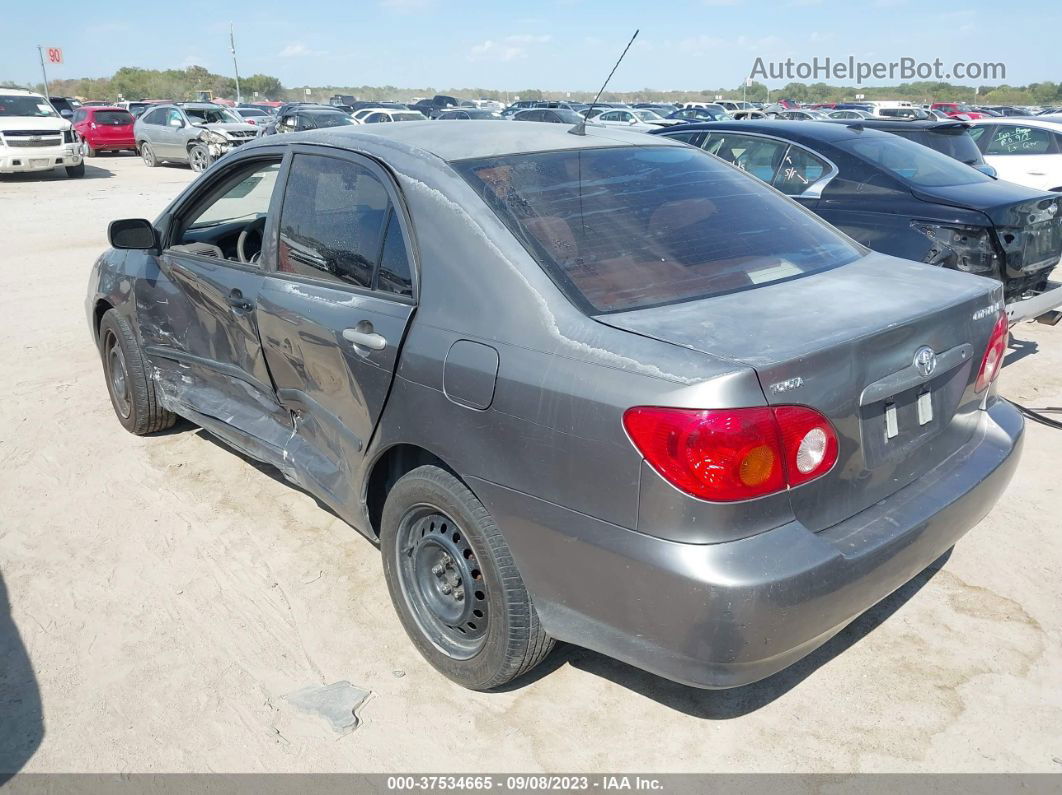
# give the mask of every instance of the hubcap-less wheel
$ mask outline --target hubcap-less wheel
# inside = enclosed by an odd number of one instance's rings
[[[131,410],[131,399],[129,389],[129,377],[125,357],[116,337],[112,333],[108,332],[105,342],[108,384],[113,397],[116,409],[123,418],[128,418]]]
[[[209,156],[205,148],[198,146],[194,146],[189,153],[189,159],[192,170],[196,172],[202,172],[209,166]]]
[[[473,550],[456,522],[432,507],[422,505],[409,509],[399,525],[397,543],[397,568],[402,592],[421,631],[441,651],[454,659],[469,659],[483,647],[488,624],[486,585]]]

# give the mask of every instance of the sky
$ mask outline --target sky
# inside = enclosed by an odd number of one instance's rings
[[[1062,28],[1062,4],[1036,0],[1015,5],[986,0],[941,3],[928,0],[783,0],[771,3],[748,0],[530,0],[312,0],[303,3],[254,0],[167,3],[114,0],[87,5],[69,0],[52,0],[46,20],[33,3],[16,3],[4,12],[4,45],[0,52],[0,78],[25,84],[41,80],[37,44],[63,48],[64,64],[49,67],[49,79],[110,76],[118,67],[172,68],[199,65],[224,75],[233,73],[228,44],[229,22],[235,23],[240,73],[270,73],[288,87],[307,85],[392,85],[398,87],[587,90],[598,88],[636,27],[642,32],[608,88],[624,92],[642,89],[685,90],[738,86],[750,74],[756,59],[809,61],[814,57],[888,62],[905,57],[928,61],[1003,62],[1007,80],[965,80],[964,84],[1021,84],[1062,78],[1058,33]],[[900,80],[865,80],[864,85],[897,84]],[[789,80],[763,80],[775,89]],[[823,80],[836,84],[854,84],[852,80]]]

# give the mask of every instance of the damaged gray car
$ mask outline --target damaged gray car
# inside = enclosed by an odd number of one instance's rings
[[[431,122],[339,128],[261,139],[224,158],[184,191],[154,222],[134,218],[110,224],[110,249],[93,266],[86,309],[117,420],[136,435],[160,431],[184,417],[318,497],[382,550],[386,587],[410,639],[431,665],[464,687],[493,689],[531,670],[559,639],[593,649],[681,683],[710,688],[734,687],[769,676],[807,654],[940,557],[992,508],[1016,470],[1023,433],[1023,417],[995,392],[1008,335],[1000,282],[872,253],[767,185],[699,149],[618,129],[471,120],[456,137]]]
[[[135,122],[134,133],[136,148],[147,166],[154,167],[166,162],[188,163],[193,171],[202,172],[214,162],[235,148],[257,137],[258,127],[248,123],[227,108],[211,103],[176,103],[169,105],[161,105],[141,115]]]

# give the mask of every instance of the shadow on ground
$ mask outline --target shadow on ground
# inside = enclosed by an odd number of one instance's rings
[[[11,608],[3,578],[0,574],[0,787],[12,775],[20,770],[36,751],[44,736],[43,713],[38,685],[26,650],[11,614]]]
[[[513,683],[513,688],[525,687],[531,682],[548,675],[566,663],[578,669],[600,676],[672,709],[699,718],[713,720],[727,720],[744,716],[771,703],[798,685],[821,667],[853,646],[882,624],[929,582],[946,563],[951,554],[950,549],[926,569],[892,594],[862,614],[833,638],[810,654],[777,674],[752,684],[728,690],[703,690],[675,683],[595,652],[565,644],[528,675]]]
[[[49,171],[41,171],[4,174],[0,175],[0,182],[30,182],[63,181],[74,179],[94,179],[109,178],[114,176],[114,172],[105,168],[86,163],[85,174],[81,178],[69,177],[66,172],[63,166],[56,167]]]

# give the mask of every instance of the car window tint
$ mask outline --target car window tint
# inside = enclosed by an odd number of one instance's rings
[[[985,154],[996,155],[1046,154],[1054,151],[1052,136],[1049,131],[1039,128],[1015,125],[999,125],[996,130],[986,149]]]
[[[562,289],[588,312],[622,311],[748,289],[845,264],[861,256],[862,249],[816,217],[780,198],[773,190],[689,146],[644,146],[534,153],[460,162],[453,164]]]
[[[379,291],[412,297],[412,279],[407,248],[403,237],[400,223],[396,214],[392,211],[389,216],[383,244],[377,280],[377,288]]]
[[[956,160],[930,148],[891,134],[873,138],[845,140],[837,143],[837,147],[888,172],[910,185],[925,187],[963,185],[992,181],[992,178]]]
[[[784,156],[780,167],[773,183],[775,187],[787,195],[796,196],[801,194],[828,173],[829,167],[827,163],[806,150],[796,146],[790,146]]]
[[[696,146],[700,144],[702,139],[705,135],[705,133],[698,131],[686,131],[688,132],[683,132],[668,134],[666,137],[677,140]]]
[[[784,142],[740,134],[712,134],[710,143],[706,147],[707,151],[718,156],[766,182],[773,181],[788,145]]]
[[[107,111],[96,111],[93,115],[93,120],[96,124],[110,126],[122,126],[132,124],[134,120],[128,112],[120,110],[109,110]]]
[[[278,270],[366,288],[371,287],[384,224],[389,210],[389,198],[383,185],[369,170],[352,162],[321,156],[297,154],[293,159],[286,189],[281,217]]]

